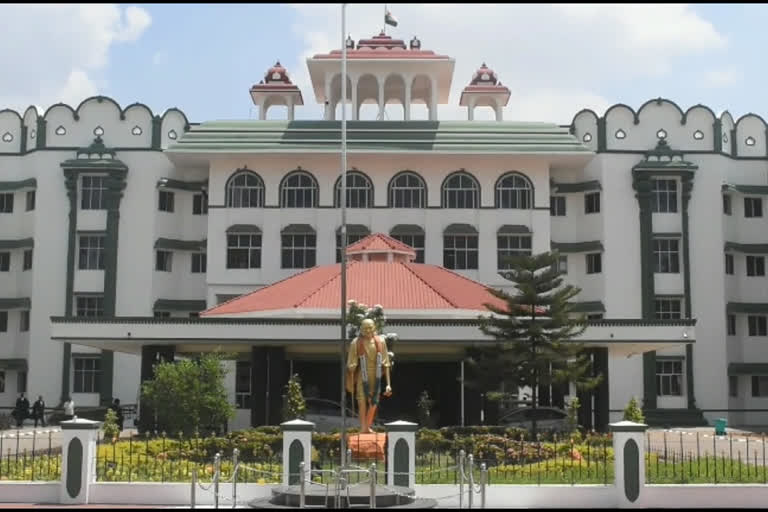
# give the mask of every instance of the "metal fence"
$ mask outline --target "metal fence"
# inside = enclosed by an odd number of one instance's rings
[[[0,480],[54,481],[61,479],[61,446],[54,446],[54,431],[49,429],[41,431],[25,431],[21,430],[0,432]]]
[[[648,433],[646,437],[646,483],[751,483],[768,484],[768,473],[766,463],[766,443],[765,434],[753,435],[745,433],[739,434],[728,433],[722,436],[702,432],[664,431],[660,437],[657,433]]]

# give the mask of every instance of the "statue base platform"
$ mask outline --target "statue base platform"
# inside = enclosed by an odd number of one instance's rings
[[[360,433],[348,434],[347,439],[347,448],[351,450],[353,460],[373,460],[384,461],[387,437],[387,433],[379,433],[374,432],[370,433]]]

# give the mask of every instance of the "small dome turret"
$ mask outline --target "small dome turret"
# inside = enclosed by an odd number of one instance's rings
[[[496,74],[492,69],[488,68],[484,62],[479,69],[475,72],[469,85],[501,85],[498,82],[498,78]]]
[[[298,105],[303,105],[303,100],[301,92],[297,86],[291,82],[287,70],[282,66],[279,60],[265,72],[264,79],[257,84],[251,87],[250,92],[253,103],[259,107],[259,120],[266,120],[266,112],[271,106],[278,105],[283,105],[287,107],[288,113],[288,120],[293,120],[294,116],[294,107]]]
[[[292,84],[286,69],[282,66],[278,60],[275,65],[269,68],[266,73],[264,79],[264,83],[269,84],[279,83],[288,84]]]

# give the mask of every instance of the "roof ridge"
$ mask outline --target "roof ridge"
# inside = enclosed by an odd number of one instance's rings
[[[425,265],[423,264],[417,264],[410,262],[397,262],[400,264],[405,266],[410,273],[423,283],[446,302],[455,308],[458,308],[458,305],[436,289],[428,282],[421,277],[418,273],[414,272],[410,265]],[[433,267],[442,268],[435,265],[428,265]]]
[[[201,315],[237,300],[246,298],[256,293],[266,289],[271,288],[283,282],[293,278],[299,276],[312,270],[321,267],[310,267],[300,272],[296,273],[252,291],[242,295],[238,295],[226,301],[200,312],[200,316]]]
[[[335,264],[334,266],[338,265],[339,269],[339,272],[334,274],[328,279],[319,286],[315,287],[315,289],[309,294],[304,297],[296,304],[294,304],[294,307],[298,307],[300,304],[305,302],[318,293],[338,277],[340,277],[341,269],[341,264]],[[352,260],[347,262],[347,268],[351,267],[356,261]]]

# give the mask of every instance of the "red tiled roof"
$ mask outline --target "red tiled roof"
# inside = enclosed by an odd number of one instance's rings
[[[382,233],[374,233],[366,237],[351,245],[347,246],[347,253],[353,252],[364,251],[380,252],[390,250],[395,251],[406,252],[415,256],[415,250],[410,246],[400,241]]]
[[[489,293],[487,287],[442,267],[424,264],[397,262],[365,262],[351,261],[347,268],[347,297],[368,305],[379,304],[389,310],[430,310],[463,309],[487,311],[483,304],[487,302],[503,307],[503,302]],[[201,316],[211,316],[298,308],[319,309],[334,309],[340,306],[340,263],[316,267],[214,307],[202,313]]]

